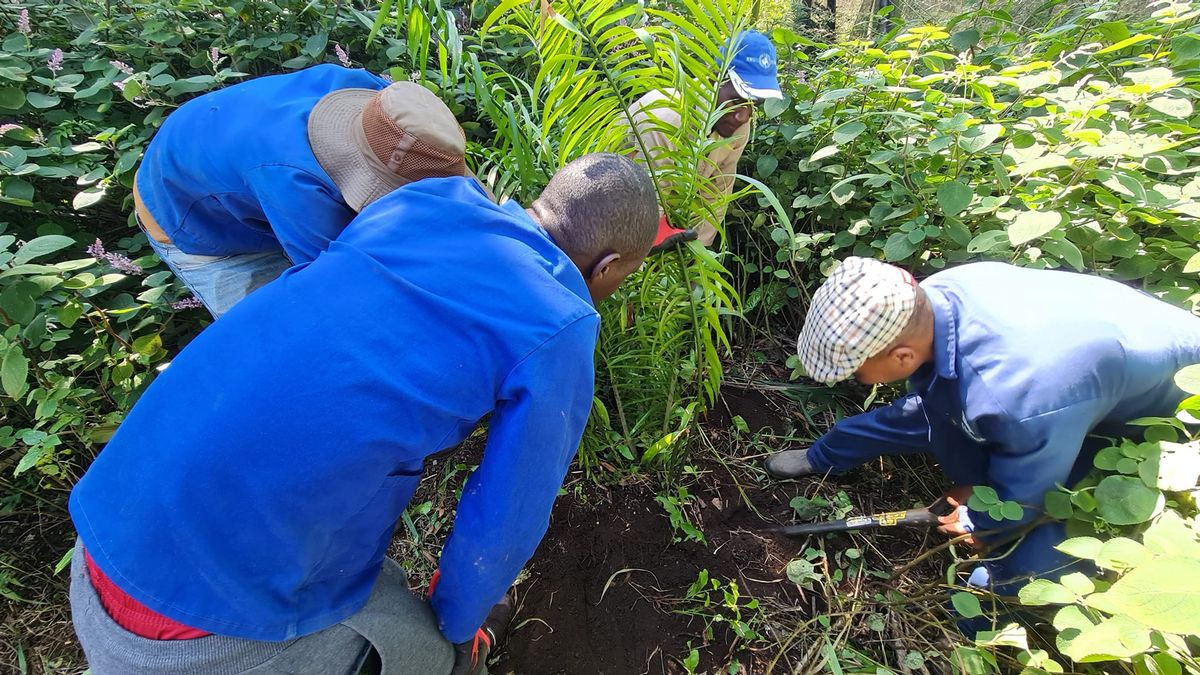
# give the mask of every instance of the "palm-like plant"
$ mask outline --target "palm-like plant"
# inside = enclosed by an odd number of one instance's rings
[[[478,120],[491,131],[491,139],[470,144],[477,171],[497,195],[531,200],[559,166],[585,153],[608,151],[650,156],[643,133],[657,130],[671,141],[669,148],[655,148],[652,173],[663,209],[674,223],[713,222],[729,197],[719,196],[699,169],[716,141],[709,138],[709,130],[724,111],[717,108],[717,91],[725,76],[721,49],[749,20],[752,0],[677,0],[676,5],[652,5],[624,0],[502,0],[464,48],[443,47],[460,35],[441,35],[439,49],[463,55],[465,80]],[[614,448],[629,460],[663,454],[676,460],[683,456],[675,442],[697,411],[716,399],[722,376],[721,355],[729,350],[724,317],[740,313],[740,300],[718,255],[696,244],[652,259],[601,309],[603,324],[598,354],[599,383],[595,411],[580,455],[589,469]],[[679,116],[679,125],[662,123],[651,109],[650,120],[635,128],[630,106],[651,90],[670,93],[661,104]],[[407,0],[411,12],[420,8],[437,0]]]
[[[656,130],[672,141],[672,147],[653,150],[659,161],[649,166],[661,203],[676,224],[709,219],[723,199],[698,199],[714,190],[698,169],[713,145],[707,131],[723,111],[717,109],[717,88],[724,77],[720,50],[730,36],[738,34],[749,14],[749,0],[684,0],[675,10],[619,0],[556,0],[535,5],[526,0],[504,0],[489,16],[480,30],[480,43],[519,36],[534,49],[518,111],[539,123],[523,128],[538,150],[537,172],[548,176],[556,167],[589,152],[614,151],[650,156],[643,133]],[[721,354],[730,348],[721,317],[739,312],[740,301],[718,256],[696,244],[650,260],[601,311],[603,319],[599,351],[600,394],[580,458],[589,469],[613,446],[630,461],[640,448],[642,461],[680,446],[674,443],[698,409],[715,399],[722,377]],[[651,109],[650,122],[636,127],[630,108],[645,93],[656,90],[670,93],[663,104],[679,115],[679,125],[660,123]],[[507,111],[496,138],[506,151],[519,146]],[[496,161],[499,174],[523,159],[508,151]],[[494,85],[518,81],[514,74],[493,72],[489,80]],[[670,451],[665,455],[679,460],[682,452]]]

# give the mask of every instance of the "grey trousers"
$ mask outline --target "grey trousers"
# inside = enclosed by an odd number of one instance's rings
[[[71,567],[70,597],[73,623],[93,675],[355,675],[374,646],[382,663],[382,675],[435,675],[451,673],[454,662],[454,648],[439,633],[431,607],[409,593],[405,571],[388,558],[368,602],[360,611],[340,623],[313,634],[280,642],[266,642],[214,635],[188,640],[151,640],[129,633],[114,622],[104,609],[90,581],[81,545],[77,543]]]

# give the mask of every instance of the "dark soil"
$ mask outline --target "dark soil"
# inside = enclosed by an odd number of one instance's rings
[[[764,532],[769,526],[793,521],[789,500],[799,494],[831,494],[841,488],[853,495],[860,513],[879,507],[898,509],[901,490],[859,495],[847,484],[813,479],[780,483],[767,480],[752,469],[758,462],[726,465],[715,459],[696,461],[700,476],[686,487],[697,499],[687,516],[707,537],[707,544],[679,540],[652,488],[642,483],[572,492],[559,498],[545,539],[530,564],[528,578],[518,585],[518,611],[498,662],[492,669],[493,675],[621,675],[685,673],[681,660],[695,647],[702,655],[697,672],[718,673],[735,660],[749,673],[763,673],[779,648],[777,642],[743,645],[722,623],[706,634],[706,618],[680,612],[696,605],[683,600],[702,569],[723,582],[736,581],[740,591],[775,609],[787,607],[789,620],[822,611],[817,597],[803,594],[784,574],[787,564],[813,542]],[[754,429],[781,432],[789,425],[769,399],[755,392],[748,396],[728,395],[709,416],[714,435],[721,434],[719,423],[738,414]],[[881,567],[911,559],[927,533],[883,531],[873,544],[871,554]],[[826,535],[829,551],[854,546],[847,535]],[[870,469],[851,477],[859,485],[876,482]],[[720,452],[735,454],[737,449],[717,446]]]
[[[831,553],[859,546],[875,568],[886,569],[912,559],[917,552],[936,542],[927,532],[891,530],[865,536],[827,535],[821,540],[791,539],[762,531],[772,525],[794,521],[789,501],[797,495],[829,497],[841,490],[850,494],[858,513],[909,507],[915,495],[929,494],[937,475],[918,466],[896,470],[888,462],[865,468],[841,479],[773,482],[759,471],[761,453],[786,448],[791,434],[811,435],[781,397],[730,387],[702,424],[717,452],[698,447],[689,463],[695,468],[680,483],[695,497],[685,509],[688,519],[705,533],[707,543],[681,540],[655,496],[676,490],[661,486],[659,475],[627,475],[620,485],[601,487],[580,477],[557,502],[548,533],[517,588],[518,612],[491,672],[495,675],[673,675],[686,672],[681,661],[695,648],[701,657],[696,673],[724,673],[731,662],[743,664],[745,673],[762,674],[781,650],[780,642],[800,621],[825,611],[820,594],[802,591],[785,577],[786,564],[810,546],[821,546]],[[74,539],[67,513],[52,508],[48,512],[0,510],[0,561],[15,568],[25,587],[8,587],[27,602],[0,601],[0,672],[77,673],[84,667],[67,613],[65,571],[53,576],[53,565]],[[478,435],[456,451],[432,460],[414,505],[428,500],[432,507],[415,519],[416,544],[401,525],[391,553],[412,566],[414,585],[423,586],[453,519],[454,483],[438,478],[459,467],[455,482],[466,476],[461,465],[477,462],[483,437]],[[752,597],[762,604],[755,629],[769,639],[747,645],[722,623],[710,623],[714,611],[685,598],[702,570],[725,585],[735,581],[745,601]],[[729,435],[732,417],[745,419],[752,432],[765,431],[771,443],[755,445]],[[943,567],[933,560],[922,576],[936,579]],[[811,641],[800,637],[795,644],[806,649]],[[781,664],[772,672],[791,672]]]
[[[519,610],[505,648],[506,656],[493,672],[527,675],[683,673],[680,661],[694,647],[701,650],[701,671],[728,662],[734,636],[727,631],[717,631],[714,640],[705,639],[705,619],[672,611],[683,608],[680,602],[703,568],[715,579],[736,580],[745,593],[789,596],[790,582],[778,582],[796,544],[755,532],[765,524],[738,500],[735,489],[698,492],[701,506],[692,520],[707,533],[708,546],[692,541],[674,542],[670,523],[650,488],[638,485],[619,488],[599,497],[601,503],[585,503],[574,495],[561,498],[548,533],[530,569],[530,578],[519,586]]]

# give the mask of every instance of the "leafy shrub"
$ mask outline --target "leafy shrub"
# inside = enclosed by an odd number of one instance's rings
[[[829,46],[777,29],[775,39],[796,48],[787,69],[789,99],[766,109],[771,121],[759,129],[755,173],[778,194],[795,195],[772,223],[764,212],[755,219],[775,260],[751,261],[774,296],[798,297],[813,275],[848,254],[874,256],[929,272],[953,263],[990,257],[1032,267],[1088,270],[1141,285],[1172,302],[1195,305],[1195,273],[1200,270],[1197,160],[1188,150],[1199,132],[1192,126],[1194,90],[1180,85],[1200,66],[1200,34],[1194,28],[1195,10],[1187,3],[1159,2],[1153,18],[1132,25],[1114,18],[1109,11],[1090,11],[1039,34],[1016,33],[998,9],[958,16],[947,26],[898,28],[874,42],[858,41]]]

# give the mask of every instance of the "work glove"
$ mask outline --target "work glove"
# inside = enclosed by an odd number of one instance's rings
[[[937,529],[942,533],[952,537],[973,533],[975,528],[971,520],[969,510],[966,504],[973,490],[973,486],[965,485],[956,485],[945,493],[938,503],[944,506],[941,513],[937,513],[940,525]],[[962,542],[978,550],[982,548],[982,543],[974,537],[969,537]]]
[[[483,625],[476,632],[472,640],[454,645],[455,651],[455,663],[450,675],[477,675],[486,672],[486,663],[490,653],[505,635],[514,612],[512,601],[507,593],[502,600],[493,607]]]
[[[672,227],[664,214],[660,218],[654,244],[650,250],[649,255],[655,255],[674,248],[678,245],[697,239],[697,233],[691,229],[681,229]]]
[[[514,613],[514,609],[510,595],[506,593],[502,600],[493,607],[483,624],[476,632],[472,640],[455,644],[455,663],[450,675],[477,675],[486,672],[486,663],[490,653],[505,635]],[[436,569],[432,576],[427,591],[427,598],[431,598],[440,579],[440,569]]]

